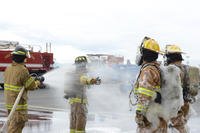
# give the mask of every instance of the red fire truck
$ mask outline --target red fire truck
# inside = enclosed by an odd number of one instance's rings
[[[40,76],[41,75],[54,68],[53,67],[54,62],[53,59],[53,53],[51,53],[51,45],[52,44],[48,43],[46,45],[46,50],[45,52],[41,52],[41,46],[38,51],[35,51],[33,46],[29,45],[22,45],[29,50],[31,57],[27,59],[26,66],[28,69],[30,73],[35,73]],[[9,41],[0,41],[0,84],[2,88],[3,86],[3,73],[7,66],[9,66],[12,62],[11,57],[11,53],[15,48],[17,45],[21,45],[19,42]]]

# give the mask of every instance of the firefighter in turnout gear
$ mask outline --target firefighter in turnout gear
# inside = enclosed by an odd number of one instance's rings
[[[197,95],[198,91],[197,89],[190,89],[190,83],[189,72],[188,70],[189,66],[182,64],[183,59],[182,57],[182,53],[183,53],[180,48],[176,45],[166,45],[165,51],[166,61],[166,65],[168,65],[172,64],[177,66],[181,70],[181,74],[180,75],[182,84],[183,92],[184,105],[182,106],[177,115],[177,117],[171,119],[171,123],[173,123],[169,126],[172,127],[178,130],[179,132],[180,133],[188,133],[187,128],[186,126],[189,114],[190,104],[193,100],[192,101],[191,96],[193,97]]]
[[[34,81],[36,80],[32,77],[30,75],[27,68],[25,66],[25,62],[24,64],[25,59],[29,57],[28,51],[23,47],[21,46],[17,46],[13,52],[11,53],[13,62],[12,63],[11,65],[7,67],[4,73],[4,91],[5,101],[5,105],[9,114],[21,89],[24,87],[25,89],[19,102],[17,106],[16,110],[13,115],[8,122],[8,126],[7,131],[9,133],[21,133],[22,131],[26,121],[28,121],[27,106],[27,101],[28,97],[27,96],[28,90],[33,90],[37,88],[37,86],[41,83],[38,81]]]
[[[134,86],[134,93],[137,98],[136,111],[136,115],[135,120],[137,124],[137,133],[167,133],[167,123],[163,118],[159,118],[159,126],[155,128],[153,128],[152,123],[151,123],[147,120],[146,113],[151,102],[155,102],[159,104],[161,103],[161,93],[160,95],[161,77],[160,70],[159,68],[160,64],[156,61],[160,52],[160,48],[158,43],[155,40],[148,37],[145,37],[142,42],[138,50],[139,50],[136,57],[136,65],[141,66],[139,75],[138,76]]]
[[[88,85],[95,85],[93,84],[99,85],[101,82],[102,81],[98,78],[91,78],[87,76],[87,58],[84,56],[79,56],[75,59],[75,63],[76,69],[71,78],[72,78],[70,89],[65,89],[65,95],[64,97],[69,100],[69,103],[71,107],[70,122],[70,133],[85,133],[86,122],[87,118],[87,102],[86,90]]]

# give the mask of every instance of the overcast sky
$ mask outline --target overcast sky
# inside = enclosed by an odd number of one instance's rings
[[[34,44],[41,45],[44,49],[46,42],[52,42],[52,51],[55,55],[56,61],[62,63],[71,62],[75,56],[90,53],[106,53],[118,55],[124,55],[126,59],[130,58],[133,63],[137,47],[145,35],[154,38],[163,49],[166,44],[178,44],[187,54],[191,59],[190,64],[200,64],[200,51],[198,46],[200,33],[200,2],[197,0],[4,0],[0,0],[0,40],[18,41],[22,43]]]

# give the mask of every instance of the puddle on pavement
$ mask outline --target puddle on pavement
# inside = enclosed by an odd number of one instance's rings
[[[23,133],[64,133],[69,132],[69,113],[67,109],[66,112],[62,111],[45,111],[29,110],[29,120],[26,124],[25,128],[23,129]],[[107,133],[111,131],[114,133],[122,133],[121,131],[128,127],[126,126],[124,127],[125,122],[127,126],[127,121],[128,116],[122,116],[117,114],[97,113],[92,113],[92,112],[88,114],[88,119],[86,129],[88,133]],[[1,128],[6,119],[7,118],[5,110],[0,110],[0,126]],[[123,126],[122,125],[123,122]]]
[[[43,126],[45,128],[51,125],[52,124],[53,112],[49,111],[39,111],[29,110],[28,115],[28,119],[29,119],[27,123],[26,121],[26,127],[31,129],[32,128]],[[2,127],[2,126],[6,120],[7,118],[7,112],[4,110],[0,110],[0,127]]]

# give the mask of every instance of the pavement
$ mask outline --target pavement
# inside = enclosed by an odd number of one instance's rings
[[[95,88],[95,93],[91,87],[89,97],[90,102],[89,107],[88,119],[86,129],[88,133],[134,133],[136,130],[136,126],[134,120],[134,111],[130,112],[128,107],[129,106],[125,104],[128,103],[127,94],[122,94],[116,91],[114,93],[110,90],[108,91],[112,93],[104,94],[105,90],[99,88]],[[35,91],[29,92],[29,102],[28,100],[29,108],[29,120],[26,124],[25,128],[23,129],[23,133],[69,133],[69,105],[63,97],[63,91],[50,87],[51,88],[42,89]],[[200,131],[198,124],[200,120],[199,116],[200,108],[200,99],[198,98],[196,103],[192,105],[195,111],[193,113],[194,115],[188,123],[190,127],[192,133],[199,133]],[[6,111],[4,107],[3,92],[4,91],[0,90],[0,128],[5,121],[7,116]],[[110,86],[104,89],[114,88],[117,86]],[[103,96],[103,101],[98,99]],[[105,106],[107,105],[113,105],[111,106]],[[94,95],[98,93],[95,97]],[[112,108],[112,112],[110,111]]]
[[[63,91],[58,90],[52,87],[48,87],[48,88],[35,91],[30,91],[29,94],[28,106],[29,110],[28,112],[29,120],[26,124],[25,128],[23,129],[23,133],[69,133],[69,105],[67,101],[63,97]],[[102,103],[97,104],[91,101],[88,115],[87,128],[86,126],[87,133],[128,133],[135,127],[131,125],[131,121],[132,115],[131,113],[127,114],[122,113],[118,113],[118,111],[113,112],[109,112],[110,108],[105,107]],[[6,120],[7,114],[4,105],[3,94],[3,90],[0,90],[0,128]],[[101,98],[97,97],[92,97],[94,98],[90,99],[94,101]],[[96,92],[100,93],[99,94],[105,90],[100,90]],[[105,109],[100,110],[103,106]],[[100,108],[95,108],[96,105]],[[111,104],[115,107],[114,103]],[[90,95],[94,95],[91,92]],[[106,95],[103,92],[102,95]]]

